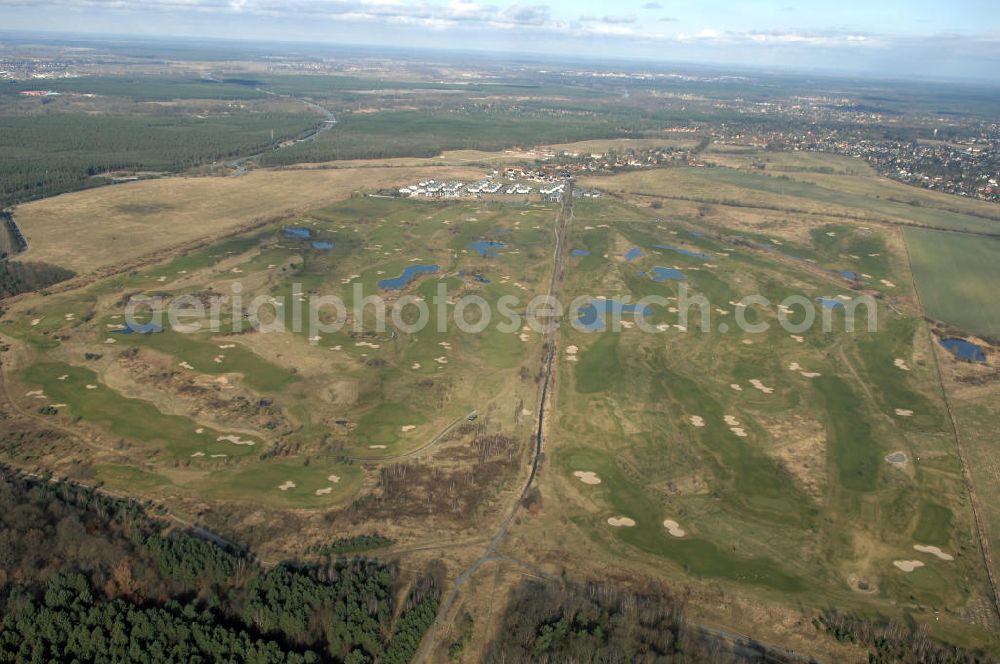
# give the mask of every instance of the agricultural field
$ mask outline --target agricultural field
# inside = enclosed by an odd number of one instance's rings
[[[915,278],[925,310],[931,316],[981,337],[1000,338],[1000,304],[997,300],[995,285],[1000,277],[1000,238],[988,238],[920,229],[907,228],[905,235]]]

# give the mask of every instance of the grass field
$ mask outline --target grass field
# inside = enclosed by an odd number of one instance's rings
[[[925,308],[929,315],[974,334],[995,337],[1000,336],[1000,304],[996,298],[994,285],[1000,277],[1000,239],[988,238],[907,228],[904,233],[911,258],[914,277]]]
[[[208,236],[220,235],[244,225],[314,208],[351,196],[353,192],[429,178],[471,177],[470,171],[452,168],[374,168],[357,171],[319,170],[289,172],[255,171],[240,177],[179,177],[144,181],[67,194],[19,206],[14,213],[31,246],[30,259],[68,267],[81,274]]]

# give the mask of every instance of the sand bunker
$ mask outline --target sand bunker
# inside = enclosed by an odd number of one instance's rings
[[[792,371],[801,371],[802,367],[796,362],[792,362],[788,365],[788,369]]]
[[[903,417],[910,417],[913,415],[913,411],[909,409],[896,408],[894,413],[898,416]]]
[[[935,546],[915,544],[913,548],[919,552],[932,554],[942,560],[947,561],[953,561],[955,557],[942,551],[939,547]]]
[[[373,349],[379,349],[380,345],[365,341],[357,342],[355,344],[356,347],[367,347]]]
[[[328,487],[324,488],[315,490],[315,495],[319,496],[326,495],[332,493],[333,489],[333,487]]]
[[[31,326],[36,326],[41,322],[42,318],[35,318],[37,319],[32,319],[31,324]]]
[[[387,445],[369,445],[369,449],[386,449]]]
[[[201,457],[205,456],[205,453],[200,451],[192,454],[191,457]]]
[[[43,396],[44,394],[43,390],[38,389],[40,390],[36,390],[30,391],[25,393],[25,396],[30,397],[34,397]]]
[[[901,370],[906,371],[911,371],[905,360],[901,358],[894,358],[894,366]]]
[[[255,441],[251,440],[244,440],[235,435],[225,435],[217,437],[217,441],[222,442],[230,442],[236,445],[252,446],[255,445]]]
[[[183,361],[179,363],[179,366],[185,369],[192,370],[193,370],[193,366],[188,363],[189,362]]]
[[[294,488],[297,486],[292,480],[288,480],[283,483],[277,487],[279,490],[284,491]]]
[[[924,562],[917,560],[897,560],[893,561],[893,565],[902,571],[908,573],[925,566]]]
[[[444,356],[439,356],[441,357],[434,358],[434,361],[440,364],[446,364],[448,363],[448,359]]]
[[[818,372],[814,372],[802,371],[800,373],[803,377],[812,379],[813,378],[820,377],[822,374]]]
[[[97,389],[98,385],[88,384],[85,387],[86,389],[91,390]]]
[[[227,349],[235,348],[237,344],[223,344],[218,346],[219,348],[224,350]]]
[[[200,434],[204,433],[204,428],[200,428],[200,427],[194,430],[196,434]]]
[[[730,384],[731,389],[732,389],[736,391],[742,391],[743,389],[739,384],[733,383],[735,384]]]
[[[64,381],[68,379],[69,377],[69,375],[65,374],[63,375],[58,377],[57,380],[62,381]]]
[[[745,345],[752,345],[754,342],[752,340],[748,339],[745,339],[741,340],[741,343]]]
[[[341,477],[336,475],[331,475],[327,477],[327,480],[334,484],[339,483]]]
[[[576,471],[572,474],[585,484],[592,485],[596,485],[601,483],[601,480],[594,471]]]
[[[406,433],[415,429],[416,429],[416,425],[403,425],[400,430],[404,433]]]
[[[705,427],[705,422],[702,416],[692,416],[688,419],[692,425],[696,427]]]
[[[755,388],[759,390],[765,394],[770,394],[774,392],[773,388],[765,386],[760,379],[752,379],[748,382]]]
[[[107,338],[104,343],[107,344],[114,344],[118,342],[115,339],[111,338]]]
[[[739,426],[740,424],[739,420],[735,416],[729,415],[725,415],[724,418],[725,423],[730,426]]]
[[[221,453],[219,454],[213,454],[212,453],[211,458],[224,458],[228,457],[228,454]]]
[[[881,280],[880,280],[883,285],[888,288],[895,288],[896,286],[893,282],[883,279]]]
[[[626,517],[611,517],[606,520],[608,524],[614,527],[633,527],[637,524],[633,519]]]
[[[733,426],[729,428],[731,432],[738,437],[747,437],[746,430],[741,427]]]
[[[667,519],[663,521],[663,525],[668,531],[670,535],[680,538],[685,536],[686,532],[680,527],[678,522],[671,519]]]

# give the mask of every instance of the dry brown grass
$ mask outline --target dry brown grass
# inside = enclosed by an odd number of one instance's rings
[[[354,193],[411,182],[416,179],[474,178],[480,175],[479,171],[466,168],[381,167],[358,170],[257,170],[240,177],[175,177],[134,182],[67,194],[26,204],[17,209],[16,216],[31,246],[25,260],[49,262],[85,273],[200,238],[219,235],[248,223],[306,211],[350,196]]]

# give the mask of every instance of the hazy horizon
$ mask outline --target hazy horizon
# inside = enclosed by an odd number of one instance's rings
[[[121,37],[136,39],[201,39],[423,50],[471,51],[521,57],[561,57],[584,61],[619,60],[816,72],[874,77],[1000,81],[1000,22],[988,1],[961,1],[944,12],[929,2],[864,3],[851,0],[832,7],[794,7],[787,2],[757,2],[751,7],[726,0],[707,5],[687,2],[635,2],[615,4],[614,12],[596,2],[569,3],[562,0],[541,4],[450,2],[405,2],[397,0],[307,0],[280,4],[267,0],[156,0],[152,2],[73,0],[38,2],[31,0],[0,0],[0,15],[7,31],[40,35],[77,35],[88,38]]]

